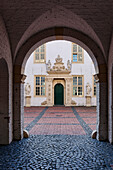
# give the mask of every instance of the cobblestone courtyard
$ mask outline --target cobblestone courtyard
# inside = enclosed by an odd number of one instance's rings
[[[83,170],[92,169],[96,170],[101,169],[112,169],[113,165],[113,145],[107,142],[100,142],[96,140],[91,139],[90,135],[91,135],[92,130],[96,129],[96,108],[76,107],[33,107],[31,108],[25,108],[24,121],[25,128],[29,131],[30,135],[29,139],[24,139],[20,141],[16,141],[7,146],[0,146],[0,170],[13,169],[18,170],[16,169],[30,170],[34,169],[38,170],[42,169],[63,170]]]

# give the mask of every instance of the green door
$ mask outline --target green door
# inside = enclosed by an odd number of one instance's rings
[[[62,84],[56,84],[54,88],[54,105],[64,105],[64,88]]]

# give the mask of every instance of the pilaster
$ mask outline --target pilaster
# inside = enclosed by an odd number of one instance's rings
[[[96,75],[95,75],[97,86],[96,84],[97,89],[96,87],[97,91],[96,92],[97,100],[97,138],[98,140],[102,140],[103,141],[108,140],[108,120],[107,105],[107,86],[106,75],[101,73],[102,74]]]
[[[14,79],[14,116],[13,121],[14,119],[13,128],[14,140],[19,140],[23,138],[24,122],[24,81],[26,77],[26,76],[22,74],[23,75],[19,74],[15,74]]]
[[[73,78],[71,77],[67,78],[65,78],[66,84],[66,104],[64,105],[68,106],[71,106],[72,96],[72,86]]]
[[[49,106],[53,106],[52,95],[53,95],[52,92],[52,86],[53,78],[46,78],[46,89],[49,89],[46,91],[47,101],[47,105]]]

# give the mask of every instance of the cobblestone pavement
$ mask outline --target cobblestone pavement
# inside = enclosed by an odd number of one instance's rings
[[[7,170],[5,169],[11,170],[13,169],[18,170],[22,169],[23,170],[53,170],[86,170],[90,169],[97,170],[106,170],[112,169],[113,163],[113,145],[107,142],[100,142],[96,140],[91,139],[90,135],[91,131],[94,127],[90,127],[89,125],[95,124],[93,117],[95,118],[95,109],[78,108],[70,107],[67,112],[64,107],[62,117],[72,117],[72,115],[69,114],[71,109],[71,114],[74,113],[73,118],[75,121],[73,124],[79,124],[82,128],[85,133],[81,135],[65,134],[65,131],[58,131],[64,133],[64,134],[53,134],[53,130],[51,135],[44,135],[45,131],[41,134],[37,135],[31,134],[29,138],[18,141],[13,142],[9,145],[5,146],[0,146],[0,170]],[[32,111],[26,109],[26,111],[29,116],[31,111],[34,115],[32,120],[28,121],[26,127],[29,131],[33,132],[32,129],[36,126],[37,128],[37,123],[42,120],[48,119],[43,117],[50,117],[49,112],[53,112],[57,115],[61,115],[61,111],[56,108],[40,108],[36,112],[36,108],[32,108]],[[70,127],[70,126],[74,126],[71,122],[67,122],[67,121],[62,123],[65,124]],[[53,119],[53,124],[61,124],[62,122],[55,123]],[[46,128],[49,126],[45,121],[43,124],[47,124]],[[52,114],[52,117],[57,117]],[[66,119],[62,118],[60,119]],[[49,132],[50,134],[50,129]],[[41,123],[42,126],[42,122]]]

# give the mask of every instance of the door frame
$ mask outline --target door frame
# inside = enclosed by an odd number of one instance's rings
[[[53,103],[53,107],[54,105],[54,88],[56,84],[62,84],[64,88],[64,106],[66,102],[66,94],[65,96],[66,92],[66,84],[65,86],[66,82],[65,84],[65,79],[61,78],[63,79],[53,80],[52,91],[52,97],[53,101],[52,99]]]

